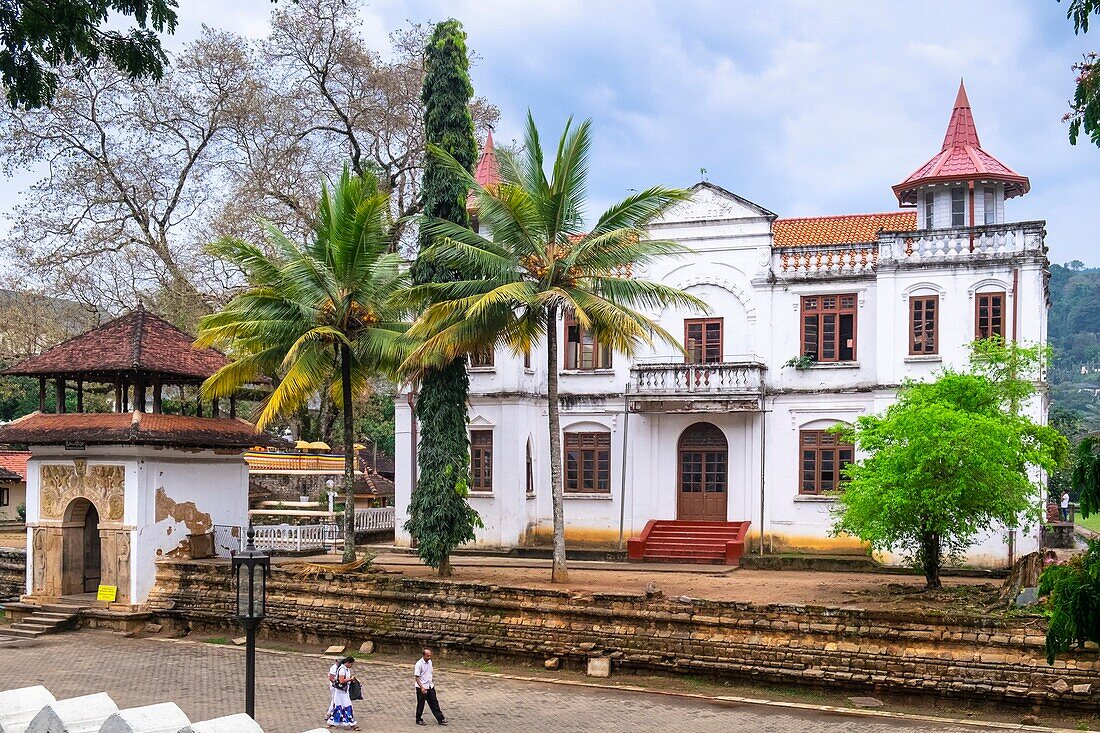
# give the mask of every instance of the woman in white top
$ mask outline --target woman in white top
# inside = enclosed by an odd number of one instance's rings
[[[349,691],[350,682],[355,678],[350,666],[354,663],[354,658],[349,656],[340,660],[330,668],[329,674],[331,693],[331,703],[326,720],[327,726],[355,730],[360,730],[354,717]]]

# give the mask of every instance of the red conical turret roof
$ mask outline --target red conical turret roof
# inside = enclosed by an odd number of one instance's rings
[[[985,180],[1005,183],[1005,198],[1026,194],[1030,188],[1028,178],[1017,173],[988,153],[982,150],[972,112],[964,86],[961,82],[940,152],[919,168],[903,182],[892,187],[901,205],[916,205],[916,188],[931,183]]]
[[[474,177],[477,183],[484,188],[499,184],[501,180],[497,158],[495,151],[492,133],[490,129],[484,146],[474,171]],[[467,208],[472,211],[476,206],[476,196],[472,191],[468,198]]]

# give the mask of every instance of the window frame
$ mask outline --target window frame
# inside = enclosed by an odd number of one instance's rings
[[[474,351],[470,353],[468,357],[469,365],[471,369],[495,369],[495,348],[489,348],[489,349]]]
[[[938,324],[940,312],[939,295],[934,294],[909,295],[908,346],[910,356],[930,356],[939,354]],[[922,332],[918,337],[917,330],[917,317],[918,303],[922,312]],[[929,304],[933,305],[930,334],[927,313]],[[918,340],[927,346],[928,342],[931,342],[931,348],[916,349]]]
[[[530,438],[525,442],[525,468],[526,472],[525,481],[525,495],[532,498],[535,494],[534,467],[532,448]]]
[[[934,215],[935,207],[935,193],[932,191],[926,191],[924,197],[924,226],[925,230],[934,228],[935,219]]]
[[[996,188],[992,186],[985,186],[983,192],[983,221],[986,226],[996,224]]]
[[[955,186],[951,188],[951,227],[962,227],[966,226],[966,188],[959,186]],[[960,206],[959,211],[956,211],[956,203]]]
[[[470,451],[470,463],[469,474],[470,481],[469,492],[474,493],[489,494],[493,492],[493,459],[495,438],[493,429],[480,427],[469,429]],[[488,435],[488,442],[478,442],[476,436],[483,436]]]
[[[798,496],[825,496],[843,488],[843,468],[856,460],[854,445],[840,442],[837,436],[824,429],[799,429],[798,475]],[[828,489],[822,488],[822,452],[832,451],[834,464],[832,471],[834,475],[832,487]],[[807,452],[813,452],[814,462],[812,486],[807,487],[807,477],[806,462]],[[849,455],[848,459],[842,462],[840,455],[841,451],[847,451]],[[807,445],[807,437],[813,437],[816,441],[811,445]]]
[[[858,360],[858,295],[853,292],[848,293],[829,293],[814,295],[804,295],[800,297],[800,348],[802,356],[810,355],[807,346],[807,318],[816,316],[816,342],[813,356],[815,363],[850,363]],[[841,318],[848,315],[852,316],[850,353],[846,358],[842,358],[842,348],[840,330]],[[835,316],[834,333],[833,356],[829,357],[822,356],[826,350],[824,319],[828,315]],[[825,300],[834,298],[837,306],[830,308],[825,308]],[[844,300],[851,298],[851,306],[843,306]]]
[[[685,351],[690,352],[685,355],[685,363],[692,364],[715,364],[723,362],[724,346],[724,320],[721,316],[717,318],[706,318],[684,319],[684,343]],[[712,360],[706,358],[709,345],[707,338],[707,325],[718,325],[717,350],[716,359]],[[689,331],[692,326],[699,326],[703,339],[702,344],[698,346],[699,356],[695,355],[695,350],[689,347]]]
[[[1007,331],[1007,324],[1008,312],[1006,291],[989,291],[975,293],[974,328],[975,341],[989,338],[993,335],[998,335],[1003,340]],[[993,308],[992,301],[994,297],[1000,297],[1000,328],[996,334],[992,331],[992,312],[985,317],[989,322],[990,332],[982,335],[982,315],[983,299],[988,299],[987,308]]]
[[[5,486],[0,486],[0,507],[5,507],[10,505],[10,488]]]
[[[590,346],[592,358],[592,366],[584,366],[581,350],[585,345],[585,337],[589,334],[580,325],[572,314],[568,313],[564,318],[563,339],[563,370],[570,371],[590,372],[613,369],[613,353],[611,349],[601,344],[593,335],[590,339]],[[570,328],[577,328],[577,341],[570,341]]]
[[[563,489],[565,494],[589,494],[610,495],[612,478],[611,469],[611,431],[582,430],[582,431],[564,431],[562,444],[563,460]],[[601,480],[601,472],[605,473],[604,479],[606,488],[599,488]],[[591,465],[591,476],[587,475],[586,463]],[[586,441],[591,441],[591,445],[586,445]],[[575,467],[571,469],[571,460]],[[571,472],[576,475],[571,478]]]

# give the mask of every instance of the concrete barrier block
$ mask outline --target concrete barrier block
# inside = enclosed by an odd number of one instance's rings
[[[99,733],[177,733],[182,728],[190,724],[189,717],[174,703],[169,702],[123,710],[109,716],[99,729]]]
[[[0,733],[23,733],[34,716],[45,706],[56,701],[55,697],[44,686],[34,686],[0,692]]]
[[[610,659],[605,657],[593,657],[588,659],[587,666],[587,675],[592,677],[605,678],[610,677]]]
[[[118,711],[117,705],[105,692],[68,699],[48,704],[33,718],[27,728],[25,733],[97,733],[108,717]]]
[[[178,733],[263,733],[262,729],[248,714],[241,713],[194,723],[180,729]]]

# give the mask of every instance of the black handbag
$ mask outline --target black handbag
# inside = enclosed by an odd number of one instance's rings
[[[349,683],[348,691],[350,700],[355,701],[363,699],[362,687],[360,682],[356,679],[351,679]]]

